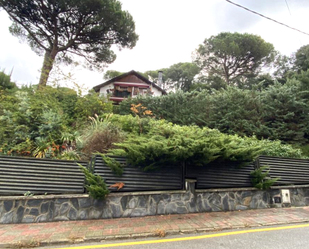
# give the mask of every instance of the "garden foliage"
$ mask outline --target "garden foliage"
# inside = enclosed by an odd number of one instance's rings
[[[79,164],[79,165],[81,169],[85,175],[86,183],[85,182],[85,187],[91,197],[95,199],[104,199],[109,193],[109,191],[103,179],[99,175],[93,174],[90,170],[83,166]]]
[[[269,166],[262,166],[258,168],[251,172],[251,181],[254,187],[258,189],[265,190],[270,188],[273,184],[279,180],[279,178],[271,178],[269,175]]]
[[[131,105],[140,103],[152,111],[153,115],[156,119],[164,119],[175,124],[184,125],[196,125],[200,127],[207,127],[215,129],[228,134],[236,134],[242,136],[255,136],[259,139],[281,140],[283,143],[302,145],[308,144],[309,134],[309,115],[309,87],[309,77],[304,74],[298,76],[299,79],[290,79],[283,85],[279,83],[275,83],[262,89],[253,89],[247,90],[234,87],[228,87],[225,89],[209,91],[205,90],[189,92],[178,92],[159,97],[141,97],[133,99],[129,99],[121,103],[119,110],[120,114],[129,114],[133,112],[129,109]]]
[[[115,159],[102,153],[94,153],[97,155],[101,156],[105,164],[118,176],[122,176],[123,172],[123,168],[121,164]]]
[[[89,158],[95,153],[107,153],[107,151],[115,147],[114,143],[120,142],[124,140],[124,135],[123,131],[109,120],[111,115],[106,116],[105,118],[101,118],[95,114],[95,117],[89,117],[91,123],[83,129],[82,133],[80,146],[83,154]]]
[[[243,137],[236,135],[231,135],[222,133],[218,130],[205,127],[201,128],[197,126],[181,126],[162,120],[155,120],[151,118],[144,118],[144,123],[146,128],[143,133],[139,133],[138,117],[113,115],[113,121],[123,129],[130,131],[124,141],[116,144],[118,148],[109,150],[109,155],[126,156],[129,163],[143,168],[146,170],[154,169],[162,166],[166,167],[183,163],[203,166],[213,161],[236,161],[242,163],[250,162],[255,159],[258,155],[265,155],[301,158],[302,154],[300,150],[295,149],[288,145],[282,145],[280,141],[259,140],[255,137]],[[137,120],[137,122],[132,121]]]
[[[90,92],[88,95],[80,96],[72,89],[60,87],[46,87],[43,91],[37,89],[34,85],[29,87],[15,88],[1,90],[0,99],[0,153],[8,155],[12,155],[33,156],[41,158],[48,157],[52,158],[73,159],[79,159],[81,150],[77,146],[81,134],[89,119],[88,115],[92,116],[96,113],[101,115],[112,111],[112,104],[102,97],[99,97],[97,93]]]
[[[1,90],[0,101],[0,152],[7,155],[16,155],[70,159],[87,159],[94,153],[105,153],[127,156],[130,163],[148,169],[180,163],[203,165],[216,160],[248,162],[261,154],[266,155],[302,158],[301,152],[289,145],[305,146],[309,138],[308,123],[309,106],[308,101],[308,73],[304,72],[294,79],[290,79],[284,84],[274,83],[266,88],[246,90],[228,86],[226,89],[209,91],[178,92],[160,97],[152,97],[129,99],[120,104],[119,112],[133,115],[111,115],[112,104],[94,92],[81,96],[71,89],[58,87],[46,87],[43,92],[34,86]],[[111,167],[120,174],[122,169],[106,158]]]

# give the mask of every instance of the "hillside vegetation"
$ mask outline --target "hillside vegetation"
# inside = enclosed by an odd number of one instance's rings
[[[303,158],[309,155],[309,63],[309,45],[303,46],[291,57],[283,56],[274,50],[273,46],[256,35],[223,33],[205,40],[195,52],[195,60],[191,63],[178,63],[163,70],[164,87],[170,91],[168,95],[157,97],[139,97],[126,100],[115,106],[106,98],[92,91],[85,95],[70,88],[47,86],[39,89],[37,85],[18,87],[4,71],[0,72],[0,153],[4,155],[29,156],[40,158],[83,159],[89,158],[95,153],[104,153],[127,156],[130,163],[143,167],[152,168],[182,162],[203,165],[215,160],[227,160],[245,162],[252,160],[260,154],[276,156]],[[150,77],[156,82],[157,70],[144,72],[144,77]],[[272,74],[262,73],[265,65],[273,68]],[[118,71],[107,71],[105,77],[120,75]],[[251,55],[261,53],[259,59]],[[249,62],[238,65],[238,61]]]

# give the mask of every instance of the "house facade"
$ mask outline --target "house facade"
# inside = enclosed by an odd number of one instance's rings
[[[158,96],[165,95],[166,91],[161,88],[161,87],[150,81],[142,75],[133,70],[123,74],[109,80],[101,84],[94,87],[93,89],[101,94],[101,95],[108,96],[110,97],[108,98],[116,103],[118,103],[129,97],[134,98],[138,96],[148,96],[146,95],[154,96]]]

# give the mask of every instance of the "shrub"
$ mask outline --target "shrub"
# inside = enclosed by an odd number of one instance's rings
[[[95,114],[99,115],[99,116],[104,114],[105,113],[111,113],[113,109],[112,102],[103,96],[100,96],[99,93],[95,93],[92,89],[88,94],[84,96],[80,96],[77,100],[75,107],[74,113],[78,123],[80,124],[86,121],[89,116],[94,116]]]
[[[259,140],[255,137],[252,137],[250,141],[249,146],[254,146],[258,143],[262,148],[260,153],[262,153],[259,155],[274,156],[281,157],[298,158],[302,158],[306,160],[307,156],[305,156],[301,150],[302,149],[295,148],[292,146],[287,144],[283,144],[280,140],[273,141],[266,139]]]
[[[16,88],[16,84],[13,82],[11,82],[11,74],[9,75],[6,74],[4,70],[1,70],[0,73],[0,91],[3,90],[11,89]]]
[[[106,185],[103,179],[98,175],[92,173],[85,167],[79,164],[78,164],[85,175],[86,183],[85,182],[85,187],[91,197],[95,199],[103,199],[109,194],[109,190],[108,190]]]
[[[84,133],[81,137],[82,142],[81,143],[82,151],[88,158],[94,153],[106,153],[109,149],[115,148],[114,143],[121,142],[124,138],[124,134],[119,127],[115,125],[109,121],[110,116],[108,116],[104,119],[99,117],[100,116],[95,115],[95,118],[91,117],[91,124],[85,128]]]
[[[136,135],[143,133],[148,133],[152,128],[152,123],[153,119],[149,117],[145,117],[141,118],[138,116],[133,117],[132,115],[112,115],[109,120],[115,125],[117,125],[120,129],[124,131],[124,132],[138,134]]]
[[[273,184],[279,180],[279,178],[273,178],[271,179],[269,175],[269,166],[261,166],[250,173],[251,177],[251,181],[254,187],[258,189],[265,190],[270,188]]]
[[[96,153],[96,155],[98,155],[102,157],[102,159],[107,166],[110,167],[110,168],[112,171],[113,172],[118,176],[122,176],[123,172],[123,168],[121,164],[116,160],[115,159],[108,156],[104,154],[100,153]]]
[[[257,90],[258,86],[248,89],[241,89],[234,87],[227,87],[226,89],[214,90],[210,93],[206,90],[187,92],[185,93],[181,91],[158,97],[139,97],[131,99],[127,99],[119,104],[119,114],[133,114],[130,106],[140,104],[152,111],[153,115],[156,119],[164,119],[175,124],[184,125],[195,125],[217,129],[228,134],[237,134],[243,136],[251,136],[255,135],[259,138],[267,138],[273,140],[280,140],[286,143],[304,145],[308,143],[309,134],[308,117],[309,108],[308,101],[309,96],[308,85],[308,77],[303,77],[300,79],[290,79],[283,85],[278,83],[274,83],[267,87]]]
[[[149,122],[150,130],[146,133],[142,133],[138,134],[134,133],[128,134],[126,140],[120,143],[115,144],[119,147],[109,151],[110,154],[127,157],[128,162],[134,165],[142,167],[146,170],[185,162],[189,164],[200,165],[206,165],[211,162],[216,160],[225,161],[235,161],[244,163],[252,161],[259,155],[265,155],[280,156],[300,158],[302,157],[301,151],[288,145],[282,145],[279,141],[259,140],[255,137],[241,137],[237,135],[230,135],[224,134],[214,129],[205,128],[200,128],[196,126],[182,126],[169,123],[163,120],[158,121],[150,120]],[[131,120],[133,118],[129,115],[127,119]],[[124,115],[121,119],[125,119]]]
[[[70,160],[80,160],[81,158],[80,154],[75,150],[71,148],[68,148],[64,150],[59,157],[59,159]]]

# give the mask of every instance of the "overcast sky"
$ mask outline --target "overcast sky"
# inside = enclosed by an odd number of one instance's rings
[[[105,70],[114,70],[125,72],[132,70],[141,71],[154,70],[170,66],[180,62],[191,62],[191,54],[204,39],[222,32],[235,32],[255,34],[261,36],[264,40],[273,44],[277,50],[286,55],[290,55],[303,45],[309,44],[309,36],[294,31],[235,6],[223,0],[121,0],[123,9],[128,11],[134,18],[139,39],[135,48],[128,50],[117,51],[117,60]],[[5,11],[0,10],[0,69],[4,69],[8,73],[13,69],[12,79],[20,85],[25,84],[37,84],[43,58],[36,55],[26,43],[21,43],[9,33],[8,28],[11,23]],[[288,25],[309,33],[309,0],[232,0],[235,2]],[[65,74],[71,73],[76,83],[88,89],[103,82],[103,72],[92,72],[80,66],[67,68],[61,67]],[[61,82],[61,86],[71,86],[69,82]]]

